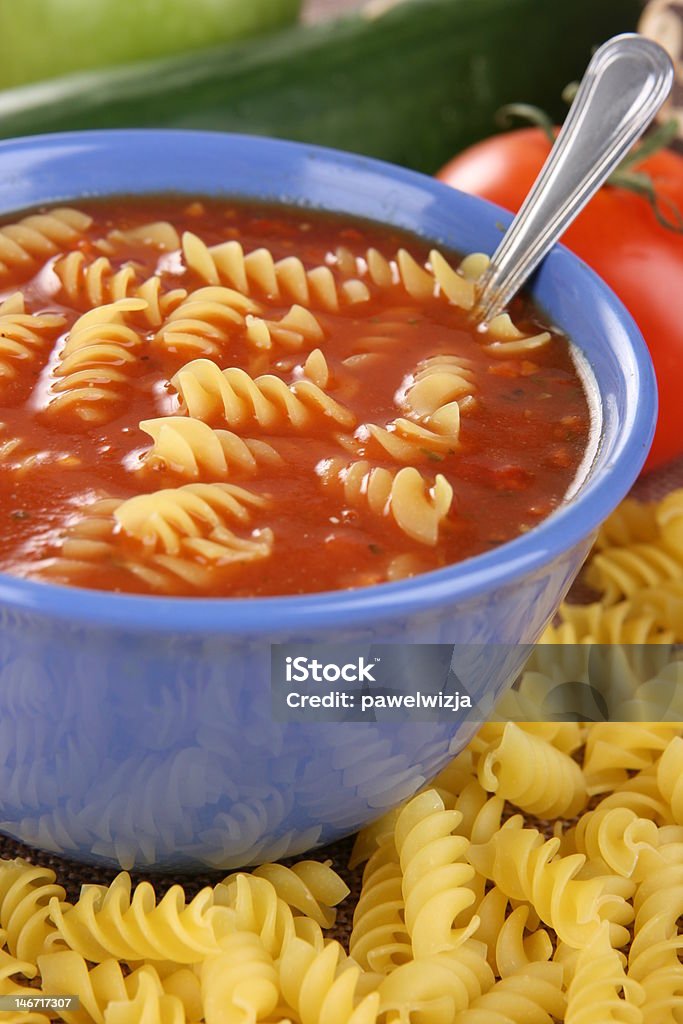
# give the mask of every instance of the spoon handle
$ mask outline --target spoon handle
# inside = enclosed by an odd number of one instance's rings
[[[567,118],[537,179],[497,249],[481,282],[475,314],[480,321],[487,322],[500,312],[645,130],[668,95],[673,83],[673,64],[664,49],[652,41],[634,34],[623,34],[610,39],[596,51],[583,78]]]

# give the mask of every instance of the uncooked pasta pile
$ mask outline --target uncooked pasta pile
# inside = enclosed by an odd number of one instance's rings
[[[560,611],[560,626],[547,630],[541,641],[546,643],[669,644],[683,641],[683,489],[676,489],[659,502],[642,503],[630,498],[625,500],[603,525],[591,557],[584,571],[585,582],[600,596],[600,601],[586,605],[563,605]]]
[[[209,1024],[287,1020],[309,1024],[409,1021],[478,1024],[626,1021],[630,1024],[664,1024],[683,1020],[683,970],[679,918],[683,905],[683,725],[678,723],[490,724],[426,789],[358,834],[353,855],[355,863],[366,862],[348,950],[325,935],[349,889],[327,864],[306,860],[291,868],[269,863],[250,873],[235,873],[187,901],[181,886],[174,886],[158,902],[148,881],[134,888],[124,872],[110,886],[86,885],[72,905],[51,871],[17,860],[0,863],[0,995],[79,995],[80,1011],[62,1013],[66,1024],[205,1021]],[[19,1011],[2,1015],[7,1024],[48,1024],[44,1013]],[[549,831],[539,819],[555,821]]]

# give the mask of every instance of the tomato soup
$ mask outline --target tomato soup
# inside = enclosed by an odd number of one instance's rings
[[[481,331],[469,312],[486,258],[435,252],[424,241],[369,223],[306,211],[214,200],[146,197],[81,203],[17,216],[0,231],[0,569],[10,574],[91,588],[152,594],[251,597],[352,588],[405,578],[489,551],[531,529],[561,504],[581,468],[590,432],[590,406],[567,339],[548,326],[526,298]]]

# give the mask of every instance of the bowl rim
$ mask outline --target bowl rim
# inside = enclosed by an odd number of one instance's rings
[[[170,633],[276,634],[279,630],[309,630],[351,626],[425,612],[437,606],[452,605],[510,585],[521,577],[534,573],[581,542],[586,541],[629,490],[645,460],[653,436],[657,409],[656,380],[648,349],[629,311],[599,276],[565,246],[556,245],[546,260],[565,263],[570,274],[580,269],[596,298],[615,314],[621,333],[620,344],[626,344],[639,374],[631,389],[636,406],[624,429],[616,436],[610,461],[601,472],[589,476],[572,499],[528,532],[497,548],[407,580],[353,589],[267,597],[183,597],[125,594],[30,580],[0,572],[0,603],[53,618],[140,631]],[[245,134],[166,129],[108,129],[47,134],[0,141],[0,160],[15,152],[94,144],[118,147],[153,136],[168,143],[203,140],[295,158],[307,157],[334,163],[338,169],[365,169],[391,179],[392,185],[417,186],[435,199],[486,207],[490,215],[507,227],[512,214],[485,200],[462,193],[427,175],[359,154],[298,142]]]

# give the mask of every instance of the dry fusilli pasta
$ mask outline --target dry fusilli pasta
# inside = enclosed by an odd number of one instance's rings
[[[10,861],[0,861],[0,927],[3,931],[9,952],[20,959],[35,965],[38,957],[55,939],[55,928],[50,916],[50,908],[54,900],[61,907],[65,898],[65,889],[55,882],[55,873],[49,869],[37,867],[21,859]]]
[[[331,942],[320,952],[301,940],[295,939],[285,949],[279,964],[280,985],[286,1006],[302,1024],[319,1024],[323,1021],[335,1024],[375,1024],[381,997],[374,991],[360,998],[356,991],[361,971],[355,964],[345,962],[345,957],[338,943]]]
[[[349,941],[349,954],[364,968],[383,974],[390,973],[393,968],[412,959],[412,941],[405,924],[405,905],[402,886],[402,873],[394,840],[390,834],[377,848],[368,861],[364,870],[361,895],[354,910],[353,925]]]
[[[502,736],[482,756],[479,767],[479,780],[487,791],[497,793],[523,810],[539,817],[572,817],[586,806],[587,796],[583,775],[580,768],[572,759],[538,736],[529,733],[510,722],[505,726]]]
[[[271,881],[255,874],[236,873],[214,888],[215,905],[226,906],[234,910],[236,930],[248,932],[258,935],[266,950],[272,958],[277,958],[291,939],[298,937],[321,949],[323,945],[323,933],[318,922],[307,916],[295,916],[289,903],[279,895]]]
[[[267,1020],[278,1004],[279,995],[278,974],[272,959],[257,936],[249,932],[236,932],[223,938],[221,952],[204,960],[201,969],[201,988],[202,1006],[206,1024],[235,1024],[239,1021],[255,1021]],[[283,951],[283,958],[288,955],[288,951],[297,940],[293,938]]]
[[[465,859],[469,844],[468,839],[452,834],[460,819],[458,811],[447,811],[436,791],[428,790],[407,803],[396,821],[395,840],[402,873],[402,891],[405,904],[404,916],[415,958],[459,947],[470,937],[479,925],[479,917],[465,914],[475,899],[469,886],[475,872]],[[453,928],[453,923],[462,917],[466,923],[458,928]]]
[[[644,995],[638,982],[626,976],[618,953],[611,947],[608,927],[604,926],[597,933],[593,940],[579,952],[567,994],[567,1003],[565,1019],[566,1024],[589,1024],[593,1021],[616,1022],[623,1024],[640,1024],[642,1016],[639,1008],[643,1001]]]
[[[489,878],[511,899],[530,901],[543,922],[554,929],[561,940],[573,948],[580,948],[590,942],[599,928],[602,919],[601,912],[614,913],[614,902],[619,903],[622,897],[606,894],[607,883],[605,878],[577,879],[586,859],[580,855],[556,857],[560,839],[546,840],[536,829],[523,829],[521,820],[513,817],[487,843],[471,847],[468,856],[475,868]]]
[[[136,962],[144,959],[170,961],[180,964],[197,963],[210,955],[220,953],[220,938],[233,930],[230,910],[215,905],[211,888],[203,889],[190,903],[186,903],[181,886],[173,886],[157,904],[153,887],[146,881],[132,889],[130,876],[123,871],[109,886],[85,885],[78,901],[74,906],[63,905],[56,896],[50,899],[51,917],[61,936],[71,948],[93,963],[100,963],[113,957],[128,962]]]

